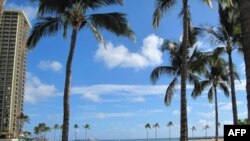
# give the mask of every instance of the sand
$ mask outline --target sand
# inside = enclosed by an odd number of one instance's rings
[[[197,140],[188,140],[191,141],[215,141],[215,139],[199,139]],[[218,139],[218,141],[224,141],[224,139]]]

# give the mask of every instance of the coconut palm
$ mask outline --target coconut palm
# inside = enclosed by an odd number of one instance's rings
[[[206,126],[202,129],[205,130],[205,136],[207,139],[207,130],[211,127],[208,125],[204,125]]]
[[[157,140],[157,128],[160,128],[159,123],[155,123],[153,126],[154,129],[155,127],[155,140]]]
[[[68,139],[69,124],[70,114],[70,106],[69,99],[71,80],[71,69],[76,43],[78,33],[82,30],[88,28],[93,31],[94,35],[100,42],[104,43],[104,40],[98,29],[106,29],[114,33],[119,36],[124,36],[128,37],[133,40],[134,40],[133,32],[132,31],[127,24],[127,21],[125,17],[125,14],[117,12],[111,13],[105,13],[91,14],[94,12],[89,13],[88,14],[89,10],[95,10],[98,8],[112,5],[117,4],[122,5],[124,1],[120,0],[82,0],[36,0],[39,1],[38,15],[38,19],[37,22],[33,28],[27,42],[28,49],[33,49],[42,37],[47,36],[53,35],[57,33],[62,30],[63,32],[63,36],[66,37],[68,26],[72,30],[71,37],[70,49],[66,65],[66,74],[64,88],[64,98],[63,102],[64,110],[63,121],[63,125],[62,140],[67,141]]]
[[[85,141],[87,141],[87,130],[90,130],[90,125],[89,124],[85,124],[83,127],[85,128]]]
[[[181,127],[180,134],[180,141],[187,141],[188,139],[188,134],[187,115],[186,89],[187,69],[187,59],[186,61],[187,55],[187,51],[190,43],[189,38],[189,28],[191,19],[190,16],[189,11],[188,0],[182,0],[182,10],[181,14],[183,15],[183,29],[182,44],[183,48],[181,53],[182,63],[181,63],[183,67],[181,69],[181,110],[180,108],[181,113],[181,117],[180,126]],[[153,26],[156,28],[160,27],[159,26],[160,21],[164,13],[171,8],[177,3],[177,0],[156,0],[155,9],[153,15]],[[212,1],[210,0],[202,0],[211,6]]]
[[[77,129],[80,127],[76,124],[74,125],[75,131],[75,140],[77,140]]]
[[[196,131],[195,125],[194,127],[193,125],[191,129],[192,131],[192,136],[194,139],[194,131]]]
[[[23,127],[25,123],[29,123],[30,119],[29,116],[25,115],[22,111],[18,117],[17,116],[19,127],[19,132],[18,130],[19,134],[19,136],[22,131]]]
[[[53,128],[54,130],[54,141],[56,141],[56,131],[60,128],[59,125],[60,124],[55,124]]]
[[[214,44],[221,47],[215,48],[215,52],[218,54],[226,53],[227,54],[229,63],[228,62],[230,75],[231,96],[232,105],[233,119],[235,125],[236,125],[238,120],[237,111],[236,97],[235,90],[234,66],[232,56],[233,51],[237,49],[237,50],[241,50],[241,46],[239,42],[240,40],[241,33],[239,19],[238,9],[236,8],[225,8],[223,9],[221,4],[219,4],[220,25],[219,27],[215,28],[211,26],[201,27],[200,27],[194,29],[201,35],[209,36],[209,38],[212,42]]]
[[[148,129],[151,129],[151,127],[149,123],[146,123],[145,127],[147,131],[147,141],[148,141]]]
[[[237,2],[239,3],[240,15],[241,26],[242,34],[242,43],[244,55],[245,65],[246,78],[247,80],[246,84],[247,100],[248,118],[248,123],[250,126],[250,60],[249,62],[250,58],[250,25],[250,10],[249,12],[250,6],[250,1],[248,0],[239,0],[235,2]]]
[[[173,126],[173,122],[171,121],[169,121],[167,125],[167,126],[169,129],[169,141],[171,137],[171,132],[170,128]]]
[[[223,91],[224,95],[228,97],[229,96],[229,92],[227,83],[229,82],[229,74],[227,64],[224,59],[220,58],[217,57],[217,56],[215,57],[210,58],[207,66],[207,70],[205,74],[205,78],[207,78],[196,85],[195,85],[192,95],[195,98],[201,95],[201,94],[205,89],[209,87],[208,95],[208,99],[211,104],[214,98],[215,107],[215,131],[216,141],[218,140],[218,103],[217,92],[217,88],[219,88]]]

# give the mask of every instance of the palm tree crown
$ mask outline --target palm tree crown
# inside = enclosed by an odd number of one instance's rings
[[[209,59],[209,64],[208,62],[207,70],[205,74],[206,80],[201,81],[201,82],[196,84],[192,93],[192,96],[195,98],[200,95],[205,88],[210,87],[208,93],[208,98],[209,102],[212,102],[214,98],[215,106],[215,131],[216,141],[218,140],[218,104],[217,91],[217,87],[221,89],[227,97],[229,96],[229,92],[227,83],[229,83],[229,73],[227,67],[228,64],[226,63],[224,59],[220,58],[216,57],[218,56],[213,56],[213,57]]]

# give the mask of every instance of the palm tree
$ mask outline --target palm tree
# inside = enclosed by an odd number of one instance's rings
[[[167,126],[169,129],[169,139],[170,141],[171,132],[170,128],[173,126],[173,122],[171,121],[169,121],[167,125]]]
[[[75,48],[76,44],[77,36],[80,30],[88,28],[92,30],[95,36],[100,42],[104,43],[104,39],[98,30],[103,28],[108,30],[114,33],[119,36],[122,35],[134,40],[134,36],[132,31],[127,24],[127,21],[125,17],[125,14],[117,12],[111,13],[104,13],[92,14],[92,10],[90,15],[88,12],[90,9],[95,10],[98,8],[115,4],[123,5],[123,0],[94,0],[90,1],[82,0],[39,0],[38,17],[38,21],[35,25],[31,32],[31,34],[27,41],[27,45],[29,49],[33,49],[42,37],[47,36],[53,35],[57,33],[63,28],[63,36],[66,37],[68,27],[71,27],[72,30],[71,37],[70,49],[66,65],[66,74],[64,86],[64,97],[63,101],[64,111],[63,120],[63,124],[62,141],[68,141],[69,122],[70,116],[70,106],[69,99],[71,80],[71,69]],[[52,16],[48,16],[49,13]]]
[[[147,141],[148,141],[148,129],[151,129],[151,127],[149,123],[146,123],[145,127],[147,131]]]
[[[29,123],[30,119],[29,116],[25,115],[22,111],[21,113],[18,117],[19,127],[19,135],[22,131],[22,129],[24,125],[24,123]]]
[[[230,77],[231,95],[232,106],[233,118],[234,124],[236,125],[238,120],[237,111],[236,97],[235,90],[235,84],[234,79],[235,81],[234,74],[234,67],[232,56],[233,51],[237,49],[241,51],[241,45],[239,44],[241,33],[238,13],[237,8],[225,8],[223,9],[221,4],[219,4],[220,25],[220,26],[216,28],[212,27],[207,27],[195,28],[195,30],[199,32],[201,35],[205,35],[209,36],[212,42],[219,46],[223,46],[215,49],[215,52],[218,54],[226,53],[228,56]]]
[[[243,119],[239,119],[238,122],[239,125],[247,125],[248,120],[247,119],[247,118]]]
[[[34,130],[34,134],[36,135],[36,139],[38,139],[40,134],[40,131],[37,125],[36,127],[35,125]]]
[[[76,124],[74,125],[75,131],[75,140],[77,140],[77,129],[80,127]]]
[[[155,127],[155,140],[157,140],[157,128],[160,128],[159,123],[155,123],[153,126],[154,129]]]
[[[242,34],[242,43],[244,55],[245,65],[246,78],[247,80],[246,85],[247,99],[248,117],[248,123],[250,126],[250,60],[249,62],[250,58],[250,25],[250,10],[249,12],[250,6],[250,1],[248,0],[238,0],[237,2],[239,3],[240,15],[241,26]]]
[[[59,124],[55,124],[53,128],[54,130],[54,141],[56,141],[56,129],[57,131],[60,127],[59,126]]]
[[[85,141],[87,141],[87,130],[90,130],[90,125],[89,124],[85,124],[83,127],[85,128]]]
[[[213,101],[213,96],[215,100],[215,131],[216,141],[218,140],[218,104],[217,91],[217,87],[218,87],[224,92],[225,96],[229,97],[229,92],[227,84],[225,84],[229,82],[229,74],[227,66],[228,65],[223,58],[213,57],[209,59],[209,62],[207,66],[207,71],[205,74],[206,80],[204,80],[199,83],[196,84],[198,85],[195,85],[192,95],[195,98],[201,95],[202,91],[206,89],[208,87],[210,87],[208,93],[208,99],[210,103]]]
[[[182,45],[183,47],[181,55],[182,61],[181,76],[181,110],[180,108],[181,113],[180,126],[181,127],[180,134],[180,141],[187,141],[188,139],[188,131],[187,116],[186,87],[187,71],[188,67],[186,57],[187,59],[187,51],[190,43],[189,42],[189,28],[191,19],[190,17],[188,4],[188,0],[182,0],[182,3],[183,5],[181,14],[183,15],[183,32]],[[153,14],[153,26],[156,28],[158,28],[159,24],[164,12],[171,8],[175,5],[177,1],[175,0],[156,0],[156,5],[155,10]],[[211,0],[202,0],[211,6]]]
[[[194,131],[196,131],[195,125],[194,127],[193,125],[191,129],[192,131],[192,136],[194,139]]]
[[[207,129],[210,128],[209,125],[205,125],[204,129],[205,131],[205,136],[207,139]]]

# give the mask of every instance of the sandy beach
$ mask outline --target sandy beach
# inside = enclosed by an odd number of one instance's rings
[[[188,140],[191,141],[215,141],[215,139],[198,139],[196,140]],[[224,139],[218,139],[218,141],[224,141]]]

